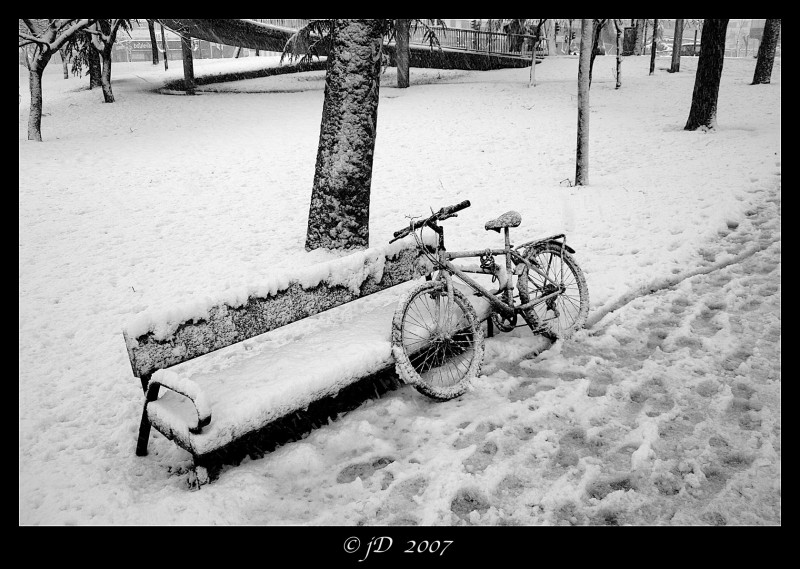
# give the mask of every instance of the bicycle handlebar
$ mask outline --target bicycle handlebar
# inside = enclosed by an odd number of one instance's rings
[[[434,221],[439,221],[456,216],[456,212],[463,210],[471,205],[469,200],[465,200],[457,204],[450,206],[443,207],[437,212],[425,219],[417,221],[410,225],[393,233],[395,239],[391,239],[390,243],[408,235],[413,231],[422,227]]]

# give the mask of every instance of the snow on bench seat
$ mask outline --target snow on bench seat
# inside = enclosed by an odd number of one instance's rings
[[[210,407],[211,421],[200,433],[190,433],[190,426],[197,424],[198,411],[190,400],[171,391],[148,405],[148,414],[153,425],[195,456],[205,455],[311,403],[324,397],[336,395],[340,390],[358,380],[395,364],[391,349],[392,319],[397,308],[399,295],[385,295],[377,306],[342,325],[333,325],[277,347],[265,346],[227,365],[223,362],[201,371],[189,372],[176,368],[153,373],[153,380],[158,381],[166,377],[165,383],[194,383]],[[484,299],[468,295],[481,320],[488,317],[489,305]]]

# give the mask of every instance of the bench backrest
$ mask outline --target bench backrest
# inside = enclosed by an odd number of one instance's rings
[[[293,277],[278,279],[288,283],[278,289],[248,295],[245,302],[225,301],[213,302],[198,316],[196,306],[177,317],[169,314],[145,315],[136,319],[123,332],[133,373],[145,383],[153,372],[170,367],[363,297],[431,272],[432,266],[420,252],[412,238],[407,238],[385,247],[369,249],[300,271]]]

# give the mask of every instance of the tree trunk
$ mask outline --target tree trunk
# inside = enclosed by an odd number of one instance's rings
[[[615,88],[618,89],[622,86],[621,78],[622,62],[623,40],[623,24],[621,19],[614,19],[613,22],[615,28],[616,38],[616,83]]]
[[[59,51],[61,59],[62,64],[63,76],[64,79],[69,79],[69,63],[66,49],[62,47]]]
[[[716,116],[719,87],[723,68],[726,32],[729,19],[705,19],[703,25],[703,31],[690,113],[685,130],[695,130],[700,127],[714,128],[716,124]]]
[[[89,67],[90,85],[89,84],[90,89],[102,86],[102,67],[99,52],[94,47],[90,46],[88,50]]]
[[[557,35],[556,37],[555,25],[557,20],[551,19],[551,24],[547,30],[546,35],[548,50],[548,55],[557,55],[556,43]],[[521,33],[527,33],[523,29]]]
[[[671,64],[669,71],[670,73],[679,72],[680,70],[680,54],[683,34],[684,20],[682,19],[676,19],[675,23],[673,43],[673,48]]]
[[[367,248],[369,243],[369,212],[371,180],[377,121],[383,32],[383,23],[379,20],[346,20],[334,20],[331,33],[331,49],[328,56],[323,110],[305,248],[311,250],[319,248],[336,249]]]
[[[781,27],[781,19],[768,19],[766,20],[761,43],[758,50],[757,61],[752,84],[769,84],[771,80],[771,76],[777,44],[780,35]]]
[[[184,88],[187,94],[195,94],[195,81],[193,67],[193,57],[191,47],[191,38],[181,36],[181,41],[184,77]]]
[[[643,31],[643,35],[641,39],[641,54],[645,54],[645,49],[647,45],[647,37],[649,26],[649,19],[644,19]]]
[[[641,19],[637,19],[635,22],[635,38],[633,48],[633,55],[637,55],[637,56],[642,54],[642,45],[644,34],[644,24],[645,20]]]
[[[405,88],[409,87],[410,81],[410,55],[409,50],[410,28],[410,19],[398,19],[396,25],[396,52],[397,74],[397,88]]]
[[[591,86],[593,67],[594,62],[599,44],[600,37],[602,29],[605,23],[605,20],[594,19],[593,22],[593,30],[591,48],[591,53],[588,76],[588,80],[589,86]]]
[[[572,44],[574,37],[573,25],[574,19],[569,19],[569,39],[565,42],[567,46],[567,52],[566,50],[567,55],[572,55]]]
[[[28,130],[28,140],[38,141],[42,142],[41,129],[42,105],[42,74],[48,60],[40,54],[29,68],[30,107],[29,111]]]
[[[653,33],[651,47],[651,57],[650,64],[649,75],[653,75],[654,71],[655,59],[657,48],[657,44],[658,28],[659,20],[654,18]]]
[[[591,58],[591,52],[593,48],[593,35],[594,19],[583,19],[581,27],[581,38],[578,77],[578,109],[577,132],[576,175],[575,185],[588,185],[588,173],[589,169],[588,158],[589,108],[589,93],[590,81],[589,77]]]
[[[164,27],[165,26],[161,25],[161,35],[162,47],[164,54],[164,61],[165,71],[169,70],[168,69],[168,45],[166,41]]]
[[[152,60],[153,65],[158,65],[159,63],[158,47],[157,42],[154,23],[153,20],[147,20],[150,38],[151,42]]]
[[[100,56],[102,65],[102,90],[104,98],[104,102],[108,103],[112,103],[115,101],[111,85],[111,69],[112,57],[111,55],[113,44],[110,44],[100,52]]]

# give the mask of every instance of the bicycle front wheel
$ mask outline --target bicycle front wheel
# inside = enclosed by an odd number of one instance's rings
[[[476,313],[472,305],[460,291],[454,289],[452,299],[448,298],[446,283],[442,281],[427,281],[411,290],[401,302],[394,316],[392,335],[392,347],[398,375],[425,395],[438,400],[448,400],[461,395],[466,391],[471,380],[478,375],[484,354],[484,336]]]
[[[524,310],[524,316],[533,330],[552,340],[569,338],[576,331],[583,327],[588,316],[589,302],[588,288],[582,271],[570,254],[562,250],[560,244],[549,242],[533,248],[528,254],[528,259],[533,267],[542,272],[545,276],[525,266],[520,275],[517,286],[521,303],[525,304],[536,299],[551,295],[549,299]]]

